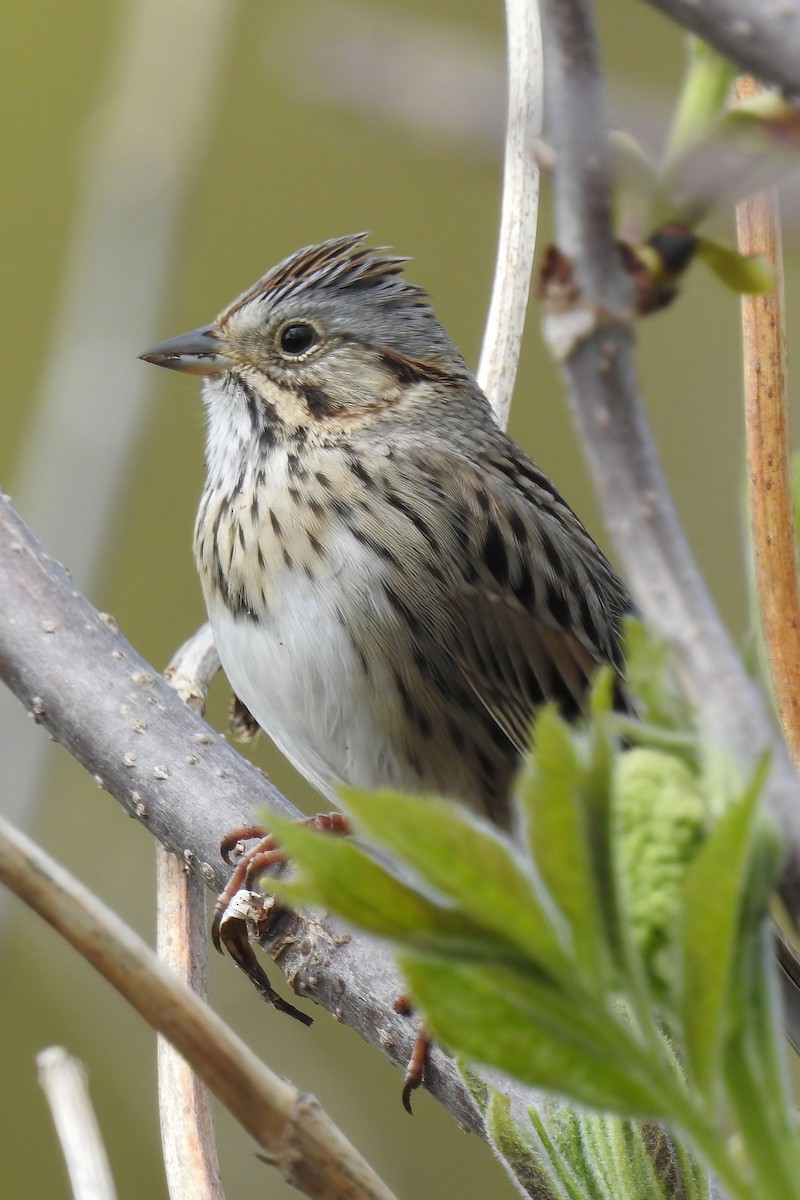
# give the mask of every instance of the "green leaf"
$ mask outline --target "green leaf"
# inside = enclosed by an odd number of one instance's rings
[[[619,936],[618,901],[611,838],[612,829],[611,808],[613,766],[618,746],[613,733],[613,714],[611,708],[614,684],[611,670],[603,668],[598,672],[591,695],[591,721],[589,729],[586,775],[581,788],[581,803],[586,817],[591,868],[599,901],[599,914],[603,923],[605,944],[610,958],[618,965],[625,960]]]
[[[696,256],[704,261],[725,286],[737,294],[760,294],[773,291],[776,285],[774,274],[764,259],[757,255],[749,256],[742,255],[732,248],[705,238],[699,238],[696,247]]]
[[[458,1056],[455,1062],[471,1096],[482,1116],[486,1116],[491,1097],[492,1090],[484,1078],[468,1059]]]
[[[765,918],[769,902],[783,859],[783,843],[772,817],[759,809],[754,824],[754,837],[746,892],[744,896],[731,993],[730,1007],[733,1019],[729,1051],[748,1059],[760,1093],[770,1097],[769,1116],[774,1125],[776,1136],[789,1144],[797,1127],[792,1111],[791,1085],[782,1024],[782,1003],[776,969],[776,931],[771,920]]]
[[[537,980],[528,980],[495,966],[461,965],[404,953],[398,958],[410,990],[435,1038],[475,1060],[499,1069],[532,1086],[568,1096],[579,1103],[624,1115],[662,1115],[663,1079],[659,1064],[638,1047],[629,1031],[599,1005],[593,1010],[589,997],[574,999]]]
[[[576,1109],[566,1104],[552,1100],[547,1104],[544,1117],[532,1105],[528,1110],[530,1120],[542,1147],[542,1153],[553,1179],[557,1181],[568,1200],[598,1200],[597,1181],[591,1164],[587,1158],[581,1130],[581,1118]]]
[[[509,1099],[492,1088],[486,1114],[486,1128],[492,1144],[512,1177],[527,1195],[534,1196],[539,1200],[561,1200],[563,1193],[555,1188],[545,1169],[529,1134],[525,1134],[512,1118]]]
[[[533,754],[520,780],[519,795],[527,820],[527,831],[531,856],[550,895],[569,924],[575,958],[581,972],[603,987],[607,986],[611,975],[610,957],[602,915],[603,907],[594,865],[585,800],[587,769],[579,760],[573,733],[553,709],[545,708],[536,721]]]
[[[387,793],[367,794],[348,789],[342,792],[343,805],[364,832],[394,853],[417,873],[423,881],[454,902],[476,925],[526,955],[543,971],[561,973],[567,968],[568,958],[555,922],[558,918],[539,891],[532,873],[526,870],[513,846],[491,826],[474,818],[462,808],[442,800]]]
[[[270,826],[281,846],[286,849],[292,861],[302,872],[301,877],[289,881],[269,879],[268,889],[290,903],[311,902],[332,910],[355,925],[372,933],[418,948],[435,949],[446,955],[457,953],[469,959],[475,956],[497,958],[503,956],[497,942],[460,913],[444,908],[402,882],[350,840],[313,831],[295,822],[277,817],[270,812]]]
[[[731,1018],[729,1007],[732,970],[752,837],[754,815],[764,772],[763,767],[723,815],[696,856],[687,873],[682,892],[682,910],[679,934],[682,962],[681,1011],[687,1069],[696,1086],[710,1101],[714,1102],[719,1084],[724,1041]]]
[[[759,1181],[758,1196],[779,1197],[783,1200],[800,1200],[800,1145],[798,1141],[796,1116],[790,1112],[788,1092],[776,1095],[764,1092],[759,1063],[742,1038],[733,1038],[726,1047],[725,1076],[731,1110],[748,1151],[751,1163]]]
[[[700,751],[700,780],[711,827],[715,826],[723,815],[729,810],[732,801],[742,790],[742,766],[728,750],[716,744],[704,743]]]
[[[572,1200],[638,1200],[708,1200],[701,1173],[682,1145],[669,1136],[663,1127],[653,1122],[636,1122],[606,1115],[584,1112],[554,1100],[548,1104],[543,1114],[531,1109],[530,1118],[542,1144],[542,1154],[551,1172]]]
[[[691,717],[689,709],[678,689],[670,666],[669,647],[663,639],[656,638],[641,622],[633,618],[627,618],[625,624],[625,650],[626,674],[630,692],[635,697],[638,711],[643,721],[672,730],[686,731],[691,728]]]
[[[665,161],[671,163],[699,138],[723,109],[728,91],[736,73],[734,65],[706,43],[691,34],[686,37],[687,55],[687,67],[668,142]]]

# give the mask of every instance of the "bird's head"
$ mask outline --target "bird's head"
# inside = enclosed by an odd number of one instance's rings
[[[365,246],[363,233],[338,238],[299,250],[273,268],[222,311],[211,324],[155,346],[141,356],[145,361],[210,378],[208,392],[219,402],[245,394],[257,403],[261,422],[276,421],[290,431],[301,427],[330,432],[333,427],[369,423],[387,409],[403,405],[419,408],[432,387],[463,380],[468,373],[461,356],[434,315],[425,292],[402,276],[403,259]]]

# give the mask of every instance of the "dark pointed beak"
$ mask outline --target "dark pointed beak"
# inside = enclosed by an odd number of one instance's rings
[[[139,356],[142,360],[164,367],[188,373],[202,375],[211,375],[218,374],[230,369],[234,365],[224,354],[225,346],[213,326],[206,326],[165,341],[149,349]]]

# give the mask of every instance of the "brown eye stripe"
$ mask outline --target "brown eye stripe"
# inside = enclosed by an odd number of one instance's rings
[[[316,418],[322,418],[331,417],[341,413],[341,405],[333,401],[329,395],[320,387],[308,384],[302,384],[299,389],[307,405],[309,413]]]

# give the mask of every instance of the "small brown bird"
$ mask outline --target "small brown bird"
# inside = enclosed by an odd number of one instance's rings
[[[204,376],[203,394],[208,416],[207,477],[195,528],[195,556],[223,669],[237,695],[296,768],[335,804],[340,784],[444,795],[461,801],[506,830],[512,825],[510,789],[536,707],[551,699],[567,714],[577,714],[597,663],[621,664],[621,622],[632,606],[627,590],[580,521],[543,473],[497,425],[484,393],[433,312],[426,294],[402,276],[403,259],[365,247],[359,234],[304,248],[274,267],[207,326],[159,345],[142,356],[146,361]]]
[[[432,310],[425,292],[402,277],[403,259],[365,247],[359,234],[302,249],[272,269],[208,325],[155,347],[141,357],[156,364],[202,375],[208,416],[207,477],[195,528],[195,555],[220,661],[236,694],[296,768],[335,804],[340,784],[444,795],[463,802],[507,831],[513,827],[512,783],[536,708],[551,699],[568,715],[578,714],[597,663],[622,667],[621,624],[632,607],[627,590],[576,516],[544,474],[497,425],[486,397]],[[269,838],[247,854],[218,902],[213,938],[218,946],[227,901],[277,857]],[[403,1095],[406,1107],[425,1070],[427,1038],[420,1032],[408,1067]],[[278,1006],[308,1020],[276,996],[239,937],[229,948]],[[343,819],[332,814],[315,819],[327,828],[341,829]],[[255,828],[235,833],[222,847],[265,831]]]

